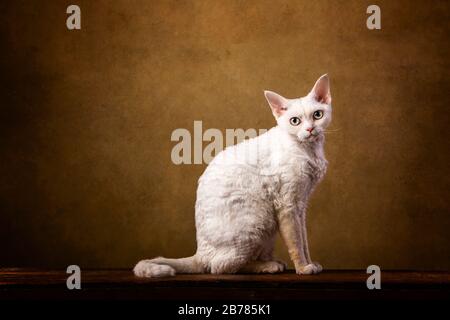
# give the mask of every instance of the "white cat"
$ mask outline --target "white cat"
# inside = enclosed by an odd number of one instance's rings
[[[323,153],[324,131],[331,121],[331,98],[328,74],[318,79],[310,93],[304,97],[296,99],[288,99],[270,91],[265,91],[265,95],[275,117],[278,125],[262,135],[227,148],[216,156],[199,179],[196,206],[197,252],[191,257],[177,259],[157,258],[140,261],[134,268],[135,275],[141,277],[153,277],[172,276],[176,273],[269,273],[282,272],[287,267],[284,263],[273,259],[274,240],[277,230],[281,234],[295,267],[297,274],[312,274],[321,272],[321,265],[310,260],[305,222],[306,208],[309,196],[326,171],[327,163]]]

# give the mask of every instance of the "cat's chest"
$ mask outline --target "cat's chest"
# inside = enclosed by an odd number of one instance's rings
[[[321,155],[312,154],[302,154],[291,157],[290,161],[287,161],[284,167],[285,171],[286,179],[292,182],[302,184],[309,184],[313,186],[321,180],[324,176],[326,172],[328,163],[326,159]]]

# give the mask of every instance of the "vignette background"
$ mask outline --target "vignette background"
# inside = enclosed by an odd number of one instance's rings
[[[79,31],[68,31],[65,25],[67,1],[3,1],[0,5],[0,91],[1,95],[0,136],[0,266],[64,267],[72,263],[85,267],[131,267],[140,259],[154,256],[181,257],[193,254],[195,249],[194,204],[197,181],[205,165],[173,165],[170,159],[172,131],[178,128],[193,129],[193,120],[202,120],[204,128],[270,128],[274,122],[262,90],[271,89],[290,98],[306,94],[320,74],[330,73],[334,109],[332,129],[339,130],[327,136],[326,154],[330,164],[328,174],[311,199],[308,216],[309,241],[313,259],[330,269],[365,268],[371,263],[386,269],[450,269],[450,253],[448,113],[449,63],[449,4],[445,1],[246,1],[80,1],[83,28]],[[366,28],[366,9],[372,3],[381,7],[382,29],[371,31]],[[281,241],[276,249],[279,257],[289,260]]]

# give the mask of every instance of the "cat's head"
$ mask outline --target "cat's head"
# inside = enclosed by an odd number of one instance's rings
[[[324,74],[318,79],[310,93],[304,97],[293,99],[288,99],[272,91],[265,91],[264,93],[279,127],[291,134],[296,136],[301,142],[312,141],[316,141],[318,137],[322,136],[324,131],[331,121],[331,112],[332,114],[330,88],[328,75]]]

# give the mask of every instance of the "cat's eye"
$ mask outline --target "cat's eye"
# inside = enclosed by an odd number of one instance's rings
[[[321,110],[316,110],[313,114],[313,118],[316,120],[318,120],[322,118],[323,116],[323,111]]]
[[[301,122],[300,118],[296,117],[292,117],[291,119],[290,117],[290,124],[294,126],[298,126]]]

